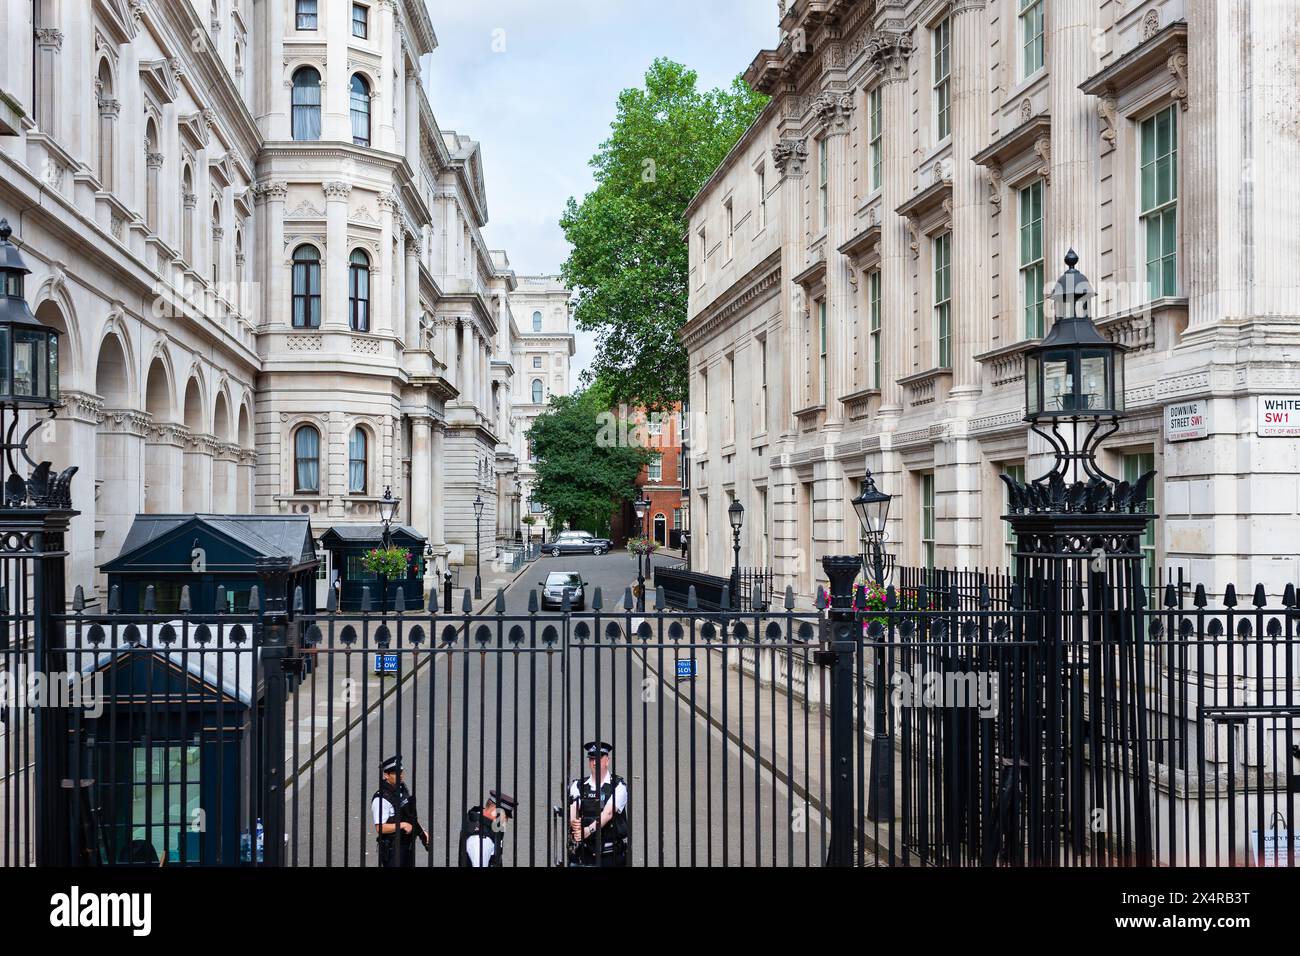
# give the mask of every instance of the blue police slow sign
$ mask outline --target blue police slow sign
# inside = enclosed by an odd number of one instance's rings
[[[374,656],[374,673],[378,675],[397,674],[399,670],[398,661],[398,654],[394,653],[376,653]]]
[[[676,676],[678,680],[687,679],[693,679],[696,675],[696,662],[692,659],[676,659]]]

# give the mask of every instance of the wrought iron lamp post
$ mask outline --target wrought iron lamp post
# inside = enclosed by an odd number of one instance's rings
[[[637,600],[638,610],[644,612],[645,608],[645,576],[643,568],[643,562],[645,547],[645,521],[650,505],[649,501],[644,498],[643,490],[638,489],[638,495],[633,504],[638,523],[638,536],[641,540],[641,545],[637,550],[638,569],[637,584]]]
[[[1023,483],[1002,474],[1008,493],[1008,521],[1017,537],[1015,576],[1025,609],[1037,610],[1044,629],[1039,637],[1051,675],[1042,701],[1003,690],[1000,695],[1027,709],[1000,722],[1003,727],[1030,726],[1035,713],[1060,713],[1069,733],[1094,742],[1120,737],[1118,719],[1139,730],[1131,778],[1120,784],[1134,792],[1132,849],[1140,866],[1151,862],[1148,755],[1141,738],[1147,723],[1143,681],[1142,538],[1155,515],[1147,511],[1147,490],[1156,472],[1147,472],[1131,483],[1106,474],[1096,459],[1102,442],[1119,429],[1124,410],[1124,346],[1109,341],[1092,323],[1091,309],[1095,294],[1087,278],[1075,268],[1079,257],[1071,249],[1065,257],[1066,269],[1050,292],[1056,319],[1046,338],[1025,353],[1026,422],[1053,450],[1054,462],[1047,474]],[[1057,798],[1069,816],[1076,852],[1082,852],[1089,833],[1085,818],[1092,802],[1080,773]],[[1004,767],[1002,785],[1012,806],[1021,799],[1012,782],[1018,779],[1032,791],[1045,780],[1030,784],[1025,777],[1040,771],[1022,736],[1003,740],[1004,752],[1015,756],[1019,768]],[[1002,837],[985,842],[986,863],[1007,852],[1008,826],[1016,815],[1009,810],[996,822]],[[1104,673],[1135,673],[1136,687],[1116,700],[1100,676]],[[1026,849],[1030,864],[1047,859],[1051,851],[1036,833]],[[1093,720],[1085,723],[1082,712],[1086,676]],[[1103,767],[1107,760],[1099,753],[1091,755],[1093,767]],[[1120,630],[1130,635],[1118,641]]]
[[[394,498],[391,493],[391,486],[386,486],[383,497],[379,503],[379,511],[382,524],[381,545],[386,550],[392,547],[391,523],[395,519],[400,502],[400,498]],[[388,608],[388,580],[386,574],[380,574],[380,602],[381,610]]]
[[[887,648],[887,628],[881,627],[875,649],[874,678],[874,729],[871,752],[871,783],[868,802],[868,818],[878,822],[893,821],[893,774],[892,739],[887,726],[886,660]],[[886,572],[883,542],[886,537],[887,517],[892,496],[878,490],[871,472],[867,470],[860,495],[851,501],[868,543],[868,555],[874,575],[874,584],[881,589],[885,587]]]
[[[475,599],[482,598],[481,579],[481,544],[480,523],[484,508],[484,503],[480,495],[476,495],[473,504],[476,528],[476,544],[474,594]]]
[[[737,498],[728,506],[728,517],[733,533],[733,549],[734,555],[732,577],[732,595],[733,607],[741,607],[739,590],[740,586],[740,539],[744,518],[744,508]]]

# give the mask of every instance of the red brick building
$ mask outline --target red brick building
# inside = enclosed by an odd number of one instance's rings
[[[650,503],[645,521],[644,533],[662,546],[674,549],[680,548],[680,532],[689,525],[683,498],[681,475],[683,465],[682,426],[683,421],[680,406],[676,406],[670,412],[650,413],[639,410],[644,419],[643,427],[647,443],[655,457],[639,472],[636,485]],[[612,534],[618,545],[637,533],[637,518],[631,502],[627,502],[612,520]]]

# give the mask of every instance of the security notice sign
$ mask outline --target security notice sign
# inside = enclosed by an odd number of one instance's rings
[[[1166,406],[1165,427],[1165,434],[1167,442],[1176,442],[1208,438],[1208,417],[1207,400],[1201,399]]]
[[[1257,434],[1262,437],[1300,437],[1300,395],[1258,396],[1258,411]]]

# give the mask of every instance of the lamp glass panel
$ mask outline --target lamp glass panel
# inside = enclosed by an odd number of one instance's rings
[[[11,390],[10,371],[11,365],[10,361],[11,339],[9,326],[0,326],[0,395],[9,395]]]
[[[1027,413],[1033,415],[1042,411],[1039,385],[1040,373],[1040,364],[1037,356],[1027,355],[1025,361],[1025,373],[1027,394],[1026,399],[1026,405]]]
[[[1043,406],[1046,411],[1074,410],[1075,406],[1073,393],[1074,385],[1070,357],[1058,358],[1047,356],[1043,362]]]
[[[59,373],[58,369],[59,355],[59,340],[57,335],[50,335],[47,340],[48,394],[51,399],[57,400],[59,396]]]
[[[20,396],[33,396],[37,394],[37,365],[38,361],[37,346],[32,335],[15,329],[13,345],[13,394]]]
[[[1113,388],[1114,392],[1112,406],[1115,411],[1123,411],[1125,406],[1124,361],[1123,353],[1117,353],[1113,361],[1112,370]]]
[[[1086,352],[1080,358],[1080,410],[1094,410],[1108,407],[1107,396],[1106,367],[1107,361],[1106,352]]]

